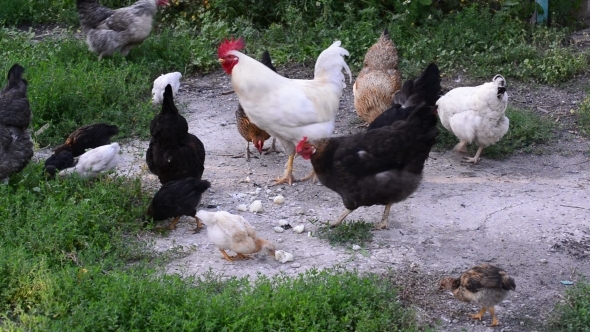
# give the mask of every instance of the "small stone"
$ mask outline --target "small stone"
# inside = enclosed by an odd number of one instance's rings
[[[240,211],[244,212],[248,210],[248,209],[247,205],[243,204],[241,204],[237,206],[237,210]]]
[[[285,219],[282,219],[278,221],[279,226],[284,226],[289,224],[289,221]]]
[[[279,226],[276,226],[273,228],[275,232],[280,233],[284,232],[284,228]]]
[[[261,212],[263,211],[262,204],[261,200],[256,200],[252,202],[249,208],[249,210],[250,212],[255,213]]]
[[[305,215],[305,210],[303,208],[299,207],[297,208],[296,208],[294,212],[295,212],[296,215]]]
[[[283,264],[290,261],[293,261],[293,255],[290,253],[286,252],[282,250],[276,250],[275,253],[275,259],[281,263],[283,263]]]
[[[293,228],[293,230],[294,232],[299,234],[303,232],[305,228],[305,225],[299,225]]]
[[[352,247],[353,250],[357,251],[361,249],[362,248],[358,245],[354,244]]]
[[[296,268],[302,267],[301,266],[301,264],[299,263],[292,263],[290,266],[295,269]]]
[[[547,264],[548,262],[548,260],[543,258],[544,259],[540,259],[540,262],[544,264]]]
[[[283,196],[279,194],[280,195],[278,195],[273,198],[273,202],[276,204],[280,204],[284,203],[285,199],[284,196]]]

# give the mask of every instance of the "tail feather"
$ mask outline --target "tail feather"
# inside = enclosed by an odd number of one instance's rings
[[[86,30],[96,28],[102,21],[114,14],[114,10],[110,9],[99,4],[98,0],[77,0],[76,4],[81,26]]]
[[[441,84],[440,71],[436,64],[431,63],[416,80],[407,80],[402,87],[402,89],[394,96],[393,103],[402,105],[404,107],[408,107],[423,102],[431,106],[435,105],[439,97],[441,90]]]
[[[164,97],[162,105],[162,109],[161,113],[164,114],[168,113],[169,114],[179,114],[179,112],[174,103],[172,87],[169,83],[165,88],[164,95],[163,94]]]
[[[342,73],[342,69],[344,69],[348,75],[350,84],[352,81],[352,75],[349,67],[342,56],[349,56],[349,52],[340,46],[342,41],[335,41],[332,45],[323,51],[318,58],[315,65],[314,75],[316,78],[321,76],[327,74],[331,82],[341,86],[343,90],[346,87],[344,74]]]
[[[276,68],[273,66],[271,58],[269,53],[266,49],[263,54],[261,59],[261,63],[263,64],[274,71],[275,72],[277,72]]]

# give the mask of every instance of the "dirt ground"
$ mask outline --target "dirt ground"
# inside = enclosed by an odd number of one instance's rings
[[[212,182],[212,187],[204,196],[200,207],[211,211],[218,209],[242,215],[255,226],[259,235],[276,243],[278,248],[294,254],[294,261],[282,264],[260,253],[252,260],[229,263],[207,239],[206,230],[193,235],[194,219],[183,217],[175,230],[154,238],[156,250],[182,252],[167,268],[167,272],[185,275],[200,274],[211,270],[226,277],[285,274],[295,275],[309,269],[341,266],[361,272],[392,273],[391,281],[402,288],[400,300],[415,308],[421,320],[438,325],[438,331],[534,331],[549,318],[556,302],[565,301],[565,281],[577,282],[582,274],[590,277],[590,194],[589,143],[571,130],[570,110],[583,100],[582,79],[560,89],[507,83],[511,106],[530,109],[565,123],[554,143],[544,148],[544,155],[518,154],[506,160],[492,160],[486,157],[477,165],[461,163],[459,156],[452,152],[432,152],[426,164],[423,183],[409,199],[393,206],[389,220],[389,230],[375,231],[373,242],[360,250],[342,247],[331,247],[328,243],[313,236],[316,227],[309,220],[335,220],[344,208],[338,195],[319,184],[308,182],[272,187],[273,179],[282,174],[287,157],[284,153],[264,155],[247,163],[244,157],[246,143],[236,130],[235,111],[238,103],[235,94],[223,94],[231,89],[229,77],[220,70],[207,76],[183,78],[177,104],[189,123],[190,131],[203,141],[207,151],[204,178]],[[469,267],[487,261],[506,270],[514,277],[517,287],[496,310],[502,325],[496,328],[487,327],[491,320],[487,313],[482,322],[471,321],[467,316],[480,308],[454,300],[451,293],[437,293],[437,281],[444,275],[458,275]],[[156,177],[146,172],[144,153],[148,142],[123,142],[124,160],[118,168],[121,174],[141,174],[146,188],[155,191],[160,186]],[[345,135],[363,130],[354,110],[350,84],[345,90],[337,117],[335,135]],[[381,218],[383,206],[356,209],[347,219],[375,222]],[[309,78],[314,68],[299,66],[278,72],[294,78]],[[305,225],[305,231],[298,235],[290,229],[278,234],[274,229],[280,220],[287,220],[291,226]],[[237,205],[249,205],[254,200],[262,200],[263,213],[238,212]],[[296,158],[295,177],[305,176],[312,168],[309,162]],[[444,89],[465,85],[466,80],[448,76],[443,80]],[[286,198],[283,204],[275,204],[272,198],[279,194]]]

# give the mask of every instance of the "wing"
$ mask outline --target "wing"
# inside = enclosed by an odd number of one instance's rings
[[[12,98],[13,93],[9,92],[0,98],[0,123],[4,125],[24,129],[28,128],[31,118],[30,104],[27,98]]]
[[[470,291],[475,293],[483,289],[499,289],[504,288],[503,285],[502,276],[501,272],[506,272],[496,267],[492,266],[488,264],[482,264],[484,265],[477,266],[465,272],[461,277],[461,285]]]

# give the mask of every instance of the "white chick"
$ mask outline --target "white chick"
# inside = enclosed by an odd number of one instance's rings
[[[62,170],[58,175],[63,176],[74,173],[78,173],[80,176],[90,178],[98,176],[99,173],[108,171],[115,168],[118,164],[120,159],[119,155],[120,147],[118,143],[113,143],[109,145],[105,145],[89,150],[80,156],[77,164],[73,167]]]
[[[246,255],[251,254],[263,250],[274,257],[275,253],[275,245],[267,240],[258,237],[254,229],[248,221],[241,216],[231,214],[225,211],[210,212],[203,210],[198,211],[197,216],[207,227],[207,234],[210,241],[217,246],[226,260],[231,261],[252,258]],[[237,253],[237,256],[230,257],[225,250],[231,250]]]
[[[175,97],[178,92],[180,85],[180,80],[183,75],[179,72],[173,72],[171,73],[165,74],[158,77],[153,83],[153,88],[152,90],[153,98],[152,102],[154,105],[161,104],[163,100],[163,94],[166,86],[169,84],[171,85],[173,92],[173,97]]]

